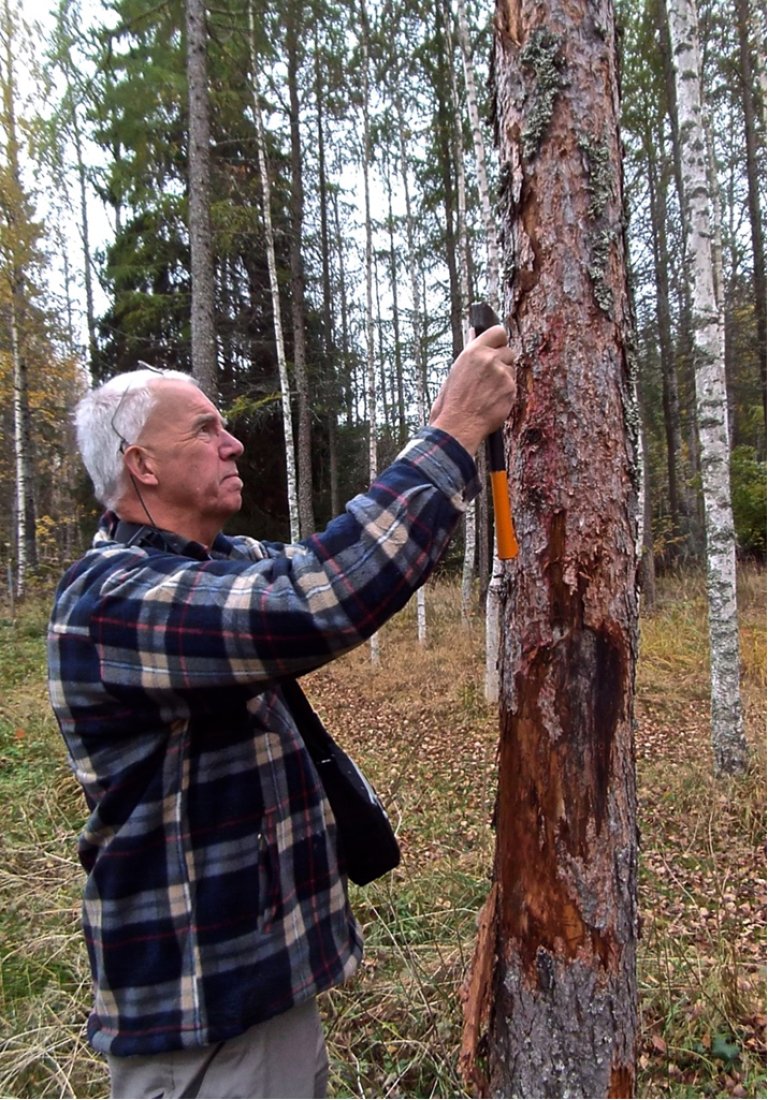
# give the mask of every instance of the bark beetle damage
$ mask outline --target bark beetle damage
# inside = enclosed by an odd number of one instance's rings
[[[584,619],[590,579],[581,572],[574,586],[565,575],[566,515],[559,511],[551,521],[545,576],[548,586],[552,641],[533,646],[517,679],[517,705],[515,713],[502,716],[499,793],[496,814],[498,835],[504,838],[504,848],[497,855],[496,880],[508,884],[501,902],[501,941],[515,946],[529,975],[545,992],[548,953],[573,960],[584,949],[598,957],[605,968],[612,967],[619,953],[609,929],[588,927],[574,867],[591,866],[607,815],[614,739],[618,725],[624,718],[623,686],[626,673],[626,658],[617,628],[606,621],[595,628]]]

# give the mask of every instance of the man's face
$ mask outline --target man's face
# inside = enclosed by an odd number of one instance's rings
[[[216,531],[224,521],[241,508],[243,483],[238,475],[236,462],[243,452],[243,445],[228,431],[218,411],[201,390],[183,381],[167,379],[155,383],[156,401],[137,443],[146,453],[157,478],[155,495],[162,505],[164,511],[188,521],[187,527],[201,526]],[[177,521],[176,530],[185,529]]]

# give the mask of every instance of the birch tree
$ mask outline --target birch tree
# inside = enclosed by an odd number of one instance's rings
[[[376,384],[373,289],[374,268],[370,170],[372,161],[370,111],[370,75],[369,66],[370,28],[365,0],[360,0],[362,71],[361,108],[363,124],[362,163],[364,199],[366,308],[365,313],[366,351],[366,399],[368,423],[368,465],[369,479],[373,482],[378,472],[377,433],[377,389]],[[380,663],[380,639],[377,631],[370,639],[369,646],[371,661],[375,666]]]
[[[687,272],[691,288],[697,418],[707,543],[707,579],[710,639],[711,729],[715,771],[719,774],[740,774],[747,768],[747,753],[740,696],[735,541],[729,479],[729,449],[723,314],[716,295],[712,248],[715,228],[705,125],[695,0],[668,0],[669,29],[675,69],[687,254]]]
[[[520,550],[503,601],[499,769],[493,885],[480,919],[475,959],[467,987],[463,1063],[487,1095],[542,1097],[632,1096],[635,1076],[636,1002],[636,840],[632,721],[636,634],[636,414],[628,349],[630,312],[625,273],[617,60],[613,11],[609,0],[499,2],[492,63],[496,136],[502,172],[500,203],[502,269],[506,274],[505,311],[519,358],[518,401],[508,424],[508,464]]]
[[[291,157],[291,187],[290,200],[291,222],[290,246],[291,286],[291,313],[293,336],[293,374],[295,382],[297,411],[297,483],[300,523],[302,536],[307,537],[315,531],[313,500],[313,474],[310,401],[307,362],[305,314],[305,284],[303,248],[304,192],[300,127],[299,78],[302,56],[301,42],[305,28],[303,21],[303,6],[292,0],[286,15],[286,39]]]
[[[447,4],[445,10],[445,34],[446,50],[449,61],[448,67],[450,98],[453,117],[453,131],[454,159],[456,164],[458,265],[460,277],[458,281],[462,316],[464,320],[464,342],[466,346],[469,336],[467,320],[471,297],[470,286],[466,185],[464,166],[464,149],[462,115],[456,76],[452,62],[454,54],[454,34],[452,14]],[[478,501],[474,499],[465,513],[464,530],[464,555],[462,575],[461,601],[462,619],[468,619],[472,602],[473,584],[476,573],[475,567],[477,540]]]
[[[282,416],[284,436],[288,504],[291,541],[297,541],[301,537],[296,472],[295,447],[292,417],[291,398],[281,314],[281,307],[271,209],[271,185],[259,89],[258,66],[253,18],[252,2],[249,6],[249,26],[251,69],[253,88],[253,109],[256,126],[259,168],[262,184],[264,231],[272,303],[275,340],[280,384]]]
[[[0,170],[0,273],[8,306],[10,348],[13,376],[13,450],[15,462],[15,502],[16,595],[25,596],[29,569],[36,565],[36,549],[33,490],[33,466],[30,423],[28,368],[24,334],[30,284],[28,270],[39,231],[32,221],[27,197],[22,184],[20,165],[20,145],[16,106],[17,87],[14,69],[14,43],[15,27],[8,0],[4,0],[0,22],[2,45],[0,84],[2,95],[0,126],[4,140],[5,164]]]
[[[420,424],[426,423],[427,411],[427,393],[425,351],[425,328],[419,289],[419,267],[416,243],[416,230],[408,168],[408,153],[406,139],[407,127],[402,99],[400,68],[395,64],[393,95],[396,115],[402,193],[405,206],[406,247],[410,286],[412,329],[411,345],[416,387],[417,418]],[[417,592],[417,636],[420,643],[425,645],[427,632],[426,617],[426,591],[422,586]]]
[[[499,264],[497,235],[498,231],[491,204],[485,148],[478,104],[477,83],[468,27],[464,0],[456,0],[456,12],[459,44],[461,49],[465,85],[467,109],[470,121],[475,157],[475,164],[487,259],[486,265],[487,299],[495,313],[499,311]]]
[[[87,74],[83,72],[83,58],[78,41],[78,29],[83,18],[79,2],[72,1],[60,6],[54,31],[52,61],[63,77],[64,89],[55,124],[56,140],[63,145],[68,138],[74,153],[74,167],[76,180],[78,217],[78,233],[81,249],[88,347],[88,356],[92,369],[97,359],[97,333],[94,288],[94,266],[89,209],[89,193],[86,160],[87,138],[85,119],[88,102],[88,86]],[[65,158],[62,149],[59,170],[61,175],[62,189],[66,189],[64,164]]]
[[[464,0],[456,0],[456,17],[464,71],[467,106],[472,132],[476,171],[486,253],[485,269],[489,303],[496,313],[500,310],[499,297],[500,275],[499,271],[498,228],[493,213],[489,187],[485,148],[478,105],[477,86]],[[499,684],[499,664],[501,597],[506,575],[505,567],[499,558],[494,546],[490,578],[486,592],[485,619],[485,699],[491,703],[498,702]]]

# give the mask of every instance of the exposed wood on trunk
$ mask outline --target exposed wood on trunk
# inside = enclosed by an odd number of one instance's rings
[[[492,1096],[631,1096],[635,1073],[636,830],[632,711],[636,649],[636,408],[627,347],[630,317],[625,271],[616,53],[611,3],[537,5],[502,0],[497,5],[494,68],[496,134],[502,168],[502,275],[512,344],[520,355],[518,404],[507,427],[511,486],[520,552],[504,584],[501,666],[499,787],[497,800],[494,927],[479,946],[475,967],[493,974],[488,1033],[485,1090]],[[468,996],[468,1019],[482,1022],[485,1012]]]

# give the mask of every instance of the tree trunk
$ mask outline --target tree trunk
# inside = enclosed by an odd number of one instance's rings
[[[210,127],[207,68],[207,41],[204,0],[186,0],[187,70],[189,97],[189,224],[191,291],[191,359],[193,376],[214,403],[218,397],[216,351],[214,321],[214,267],[210,204]]]
[[[687,508],[681,500],[679,492],[679,460],[682,450],[680,423],[679,393],[675,358],[671,339],[672,325],[669,303],[669,261],[666,226],[667,212],[666,183],[658,169],[656,151],[651,137],[647,153],[651,224],[651,236],[654,266],[656,310],[662,383],[662,398],[667,456],[667,484],[674,539],[681,535],[681,510],[687,517]]]
[[[497,140],[502,168],[501,249],[512,344],[519,354],[518,401],[507,427],[513,502],[520,549],[505,592],[501,667],[499,780],[493,888],[481,918],[476,955],[467,990],[463,1062],[490,1095],[504,1097],[595,1097],[632,1095],[635,1080],[636,1004],[636,824],[632,717],[636,643],[636,413],[627,352],[630,313],[625,274],[617,61],[613,11],[609,1],[537,4],[497,3],[493,71]],[[477,1043],[487,1033],[487,1079],[478,1072]]]
[[[476,83],[465,10],[464,0],[458,0],[457,7],[458,34],[462,52],[468,110],[472,132],[481,209],[485,234],[487,257],[486,273],[489,303],[495,312],[499,310],[500,277],[497,235],[498,231],[494,220],[489,190],[484,143],[477,101]],[[505,568],[494,551],[490,572],[483,564],[489,555],[481,555],[480,575],[487,580],[482,594],[485,608],[485,698],[488,703],[497,703],[499,695],[499,660],[501,597],[506,575]],[[486,514],[488,509],[478,509]]]
[[[19,294],[15,287],[10,309],[11,350],[13,366],[13,395],[14,443],[16,484],[15,488],[16,550],[16,596],[21,599],[25,596],[29,569],[34,564],[34,531],[33,512],[30,507],[31,489],[31,443],[28,424],[28,384],[26,363],[20,347],[19,320]]]
[[[340,508],[340,497],[338,479],[337,420],[340,409],[340,394],[338,378],[338,361],[336,343],[336,328],[332,306],[331,249],[329,226],[329,190],[327,182],[323,73],[320,46],[316,23],[314,43],[314,72],[318,173],[318,196],[320,221],[323,340],[323,366],[322,371],[323,393],[321,408],[325,416],[328,436],[328,473],[331,516],[337,515]]]
[[[377,433],[377,389],[376,384],[373,303],[373,266],[374,262],[370,191],[371,142],[369,108],[369,41],[370,31],[365,0],[360,0],[363,92],[362,93],[363,131],[362,166],[363,170],[365,227],[366,311],[366,377],[367,411],[369,429],[368,466],[369,477],[372,482],[378,474]],[[369,650],[372,663],[377,666],[380,662],[380,639],[377,631],[370,639]]]
[[[98,353],[96,315],[93,288],[93,264],[90,241],[90,223],[88,213],[87,176],[83,153],[81,131],[77,104],[73,102],[72,109],[72,133],[76,157],[80,218],[80,235],[82,247],[84,287],[86,311],[86,322],[88,338],[88,361],[92,372]]]
[[[282,415],[284,434],[290,536],[293,541],[300,539],[300,531],[294,437],[289,382],[284,342],[271,210],[271,186],[260,100],[252,3],[249,7],[250,50],[253,87],[254,115],[256,124],[259,169],[262,181],[264,229],[273,312],[273,319],[281,394]]]
[[[457,232],[459,259],[459,288],[461,312],[464,322],[465,346],[469,338],[468,319],[470,302],[469,249],[467,231],[466,198],[466,182],[464,168],[463,128],[461,124],[461,110],[455,73],[452,62],[454,54],[453,25],[450,9],[446,4],[445,15],[445,34],[451,104],[453,117],[453,133],[454,155],[457,172]],[[464,556],[463,561],[461,611],[463,620],[468,620],[472,609],[474,581],[476,576],[477,525],[477,501],[473,500],[465,513],[464,528]]]
[[[766,362],[768,355],[766,336],[766,259],[760,184],[759,153],[755,104],[754,73],[756,67],[750,44],[749,5],[748,0],[736,0],[737,27],[739,44],[740,86],[744,120],[747,157],[746,162],[748,189],[748,200],[753,258],[753,277],[756,323],[758,342],[758,358],[761,381],[764,418],[766,409]]]
[[[298,503],[301,535],[306,538],[315,531],[313,500],[313,473],[310,405],[305,332],[305,285],[303,255],[304,192],[302,170],[302,155],[299,122],[298,78],[300,59],[301,13],[303,9],[296,3],[292,3],[287,17],[286,38],[287,45],[290,131],[291,147],[291,191],[290,204],[291,224],[290,247],[291,289],[291,312],[293,332],[293,360],[297,414],[297,457]]]
[[[16,86],[13,65],[13,28],[8,4],[6,0],[2,10],[4,49],[2,83],[2,105],[7,163],[7,177],[3,205],[3,217],[6,224],[4,273],[8,291],[9,329],[13,384],[13,419],[15,474],[16,595],[21,598],[25,595],[29,570],[36,565],[36,542],[33,492],[33,474],[28,377],[22,329],[26,309],[27,281],[25,267],[33,247],[33,228],[30,224],[21,180],[16,112]]]
[[[667,0],[651,0],[658,37],[659,52],[663,70],[675,190],[680,212],[684,207],[681,149],[680,122],[678,112],[675,72],[669,36],[667,12]],[[687,425],[681,422],[681,431],[688,436],[688,461],[682,465],[678,484],[681,489],[681,517],[687,524],[686,534],[690,552],[703,560],[704,554],[703,518],[700,514],[700,501],[691,488],[699,475],[695,437],[695,418],[690,416]],[[676,280],[679,306],[678,342],[678,361],[677,374],[680,385],[686,392],[694,388],[693,372],[692,313],[689,282],[685,278]]]
[[[486,274],[488,291],[487,300],[496,313],[499,309],[499,263],[497,237],[497,227],[494,220],[488,182],[484,144],[479,112],[474,67],[469,37],[464,0],[457,0],[457,8],[458,35],[462,54],[468,111],[473,139],[479,196],[484,229],[487,254]]]
[[[675,66],[683,180],[684,218],[692,306],[697,415],[706,530],[710,642],[711,725],[715,770],[717,774],[741,774],[748,766],[740,694],[739,674],[740,670],[736,586],[735,540],[730,495],[728,432],[723,314],[716,298],[712,256],[713,218],[707,159],[708,147],[705,135],[696,9],[693,0],[668,0],[670,38]]]

